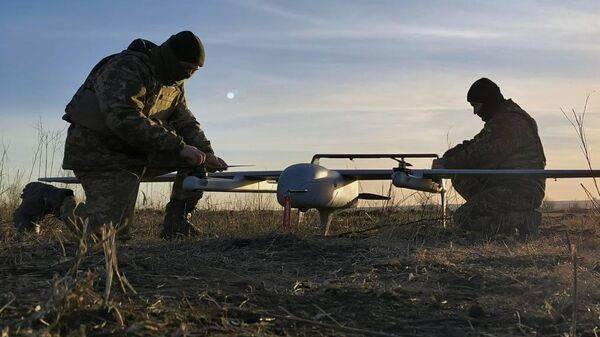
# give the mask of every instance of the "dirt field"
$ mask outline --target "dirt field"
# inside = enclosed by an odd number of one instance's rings
[[[541,236],[528,240],[510,237],[485,238],[451,229],[444,229],[438,221],[414,221],[433,216],[417,212],[373,211],[356,210],[337,217],[334,223],[336,236],[328,238],[318,236],[311,217],[291,234],[277,229],[281,212],[264,211],[199,213],[194,220],[205,230],[200,237],[167,242],[158,238],[159,211],[142,211],[130,241],[117,243],[118,267],[136,293],[121,283],[115,273],[110,293],[106,292],[108,264],[102,245],[79,242],[55,220],[44,221],[41,236],[16,237],[9,222],[2,223],[0,249],[0,325],[3,336],[351,336],[563,336],[569,335],[574,306],[576,310],[577,335],[597,337],[600,331],[600,230],[596,217],[583,213],[546,213]],[[573,266],[567,240],[577,246],[577,299],[575,307],[572,300]]]

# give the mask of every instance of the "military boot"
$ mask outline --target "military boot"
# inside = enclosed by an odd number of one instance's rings
[[[22,202],[19,207],[15,210],[13,220],[15,226],[20,232],[37,230],[35,223],[40,221],[46,215],[50,214],[56,216],[60,216],[61,205],[66,198],[74,195],[71,189],[56,188],[54,186],[38,182],[31,182],[25,186],[21,195]]]
[[[191,213],[195,208],[198,200],[181,200],[171,199],[167,205],[166,204],[165,214],[161,236],[166,239],[170,239],[179,236],[186,236],[198,234],[198,230],[189,220]]]

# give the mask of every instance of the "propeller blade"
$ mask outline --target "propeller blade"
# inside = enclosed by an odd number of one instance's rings
[[[229,165],[224,168],[228,168],[245,167],[253,167],[257,165],[251,164],[239,164],[235,165]]]

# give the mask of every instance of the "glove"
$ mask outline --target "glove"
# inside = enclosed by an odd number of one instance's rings
[[[206,159],[204,163],[204,165],[208,171],[212,172],[217,171],[223,171],[227,170],[228,166],[226,162],[222,159],[218,157],[213,154],[207,153],[206,155]]]
[[[199,166],[205,163],[207,158],[207,154],[206,154],[195,147],[190,145],[185,145],[185,147],[180,151],[179,155],[188,162],[192,165],[197,166]]]

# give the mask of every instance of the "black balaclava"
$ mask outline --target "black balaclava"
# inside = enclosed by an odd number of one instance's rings
[[[506,100],[503,96],[500,91],[499,87],[492,81],[487,78],[481,78],[473,83],[467,94],[467,101],[471,103],[480,103],[482,104],[480,108],[474,110],[474,113],[481,117],[483,121],[487,121],[491,116],[496,107]]]
[[[183,31],[170,37],[167,41],[171,49],[179,61],[183,61],[197,65],[200,67],[203,66],[205,57],[203,45],[200,39],[190,31]]]
[[[199,38],[189,31],[183,31],[172,36],[157,48],[153,48],[151,57],[154,65],[164,85],[173,85],[192,76],[191,73],[179,62],[185,62],[194,64],[200,67],[204,65],[204,48]]]

